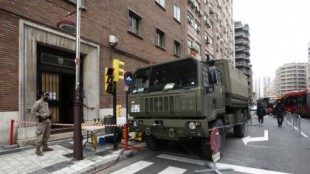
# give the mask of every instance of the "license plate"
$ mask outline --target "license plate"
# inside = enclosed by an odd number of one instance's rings
[[[136,104],[134,105],[132,105],[131,108],[131,112],[140,112],[140,105]]]

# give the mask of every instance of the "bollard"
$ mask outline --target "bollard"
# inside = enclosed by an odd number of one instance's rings
[[[127,152],[128,148],[128,132],[127,134],[128,130],[128,126],[126,123],[124,126],[123,134],[125,141],[125,149]]]
[[[14,120],[11,120],[10,134],[10,145],[13,145],[14,129]]]

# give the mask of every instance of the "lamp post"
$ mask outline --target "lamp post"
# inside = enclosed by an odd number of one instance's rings
[[[73,137],[74,139],[73,158],[76,160],[82,160],[83,158],[83,152],[81,126],[81,107],[80,84],[80,32],[80,21],[81,13],[80,8],[81,4],[81,0],[76,0],[76,26],[74,26],[74,22],[71,21],[69,17],[67,17],[63,19],[57,23],[58,28],[62,29],[64,31],[73,33],[75,28],[76,36],[76,59],[75,57],[76,71],[75,91],[74,110],[74,133]]]

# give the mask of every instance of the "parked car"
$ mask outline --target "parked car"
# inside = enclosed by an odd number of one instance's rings
[[[257,110],[257,106],[255,105],[251,107],[251,111],[256,111]]]

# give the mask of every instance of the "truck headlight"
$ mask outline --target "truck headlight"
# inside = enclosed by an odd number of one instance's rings
[[[192,130],[196,128],[196,123],[192,122],[191,121],[188,125],[191,130],[192,128]]]

